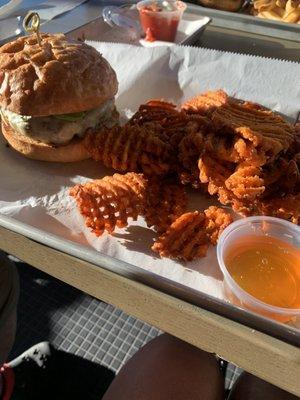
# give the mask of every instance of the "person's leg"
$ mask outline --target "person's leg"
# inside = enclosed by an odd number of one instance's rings
[[[0,251],[0,366],[6,361],[13,344],[16,331],[17,305],[19,294],[19,283],[17,271],[14,263],[9,260],[4,253]]]
[[[224,400],[224,381],[216,359],[214,356],[203,351],[169,335],[163,334],[150,342],[137,352],[127,363],[121,370],[105,394],[103,400],[210,400]]]
[[[245,372],[240,375],[232,389],[228,400],[299,400],[299,397],[295,396],[272,385],[248,373]]]
[[[0,369],[4,384],[2,398],[0,394],[0,400],[66,400],[70,399],[75,400],[100,400],[111,383],[115,375],[112,371],[105,367],[69,353],[56,349],[48,342],[42,342],[35,345],[14,359],[3,365]]]

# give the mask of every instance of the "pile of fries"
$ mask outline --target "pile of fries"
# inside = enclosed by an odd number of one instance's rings
[[[291,23],[300,23],[300,0],[254,0],[254,14],[259,17],[274,20]]]
[[[218,196],[219,201],[223,204],[230,204],[233,210],[246,216],[264,214],[282,217],[296,223],[300,223],[299,194],[300,177],[299,170],[299,138],[294,127],[289,124],[280,116],[254,103],[239,101],[230,97],[223,91],[208,92],[185,103],[182,107],[187,113],[199,114],[210,119],[210,132],[198,132],[198,144],[202,139],[201,152],[198,162],[199,177],[200,183],[205,184],[209,194]],[[183,141],[188,141],[187,135]]]
[[[188,101],[178,108],[173,104],[158,100],[152,100],[142,105],[125,125],[91,132],[86,139],[85,145],[93,159],[124,174],[118,174],[73,187],[69,192],[76,200],[79,210],[84,217],[87,225],[98,237],[106,231],[112,234],[116,227],[122,228],[128,225],[130,218],[134,220],[143,215],[149,228],[158,233],[151,249],[163,257],[169,257],[186,261],[205,256],[208,246],[216,244],[220,234],[232,221],[230,213],[222,208],[212,206],[205,210],[188,210],[188,197],[185,187],[193,187],[199,194],[199,203],[202,195],[216,197],[219,202],[244,216],[253,215],[273,215],[300,225],[300,132],[277,114],[257,104],[232,98],[221,90],[204,93]]]

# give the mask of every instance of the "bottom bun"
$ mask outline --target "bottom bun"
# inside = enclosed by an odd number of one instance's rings
[[[54,162],[74,162],[84,160],[90,158],[90,156],[84,145],[84,138],[73,138],[71,141],[64,145],[52,145],[37,141],[24,135],[16,134],[12,127],[6,124],[2,121],[2,132],[9,145],[18,152],[31,159]]]

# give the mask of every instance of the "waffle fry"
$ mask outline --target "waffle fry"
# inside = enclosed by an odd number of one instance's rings
[[[240,199],[235,196],[233,192],[226,187],[225,183],[227,179],[231,176],[234,171],[234,165],[227,163],[222,163],[212,158],[205,153],[199,160],[198,164],[200,181],[204,184],[206,184],[207,192],[211,195],[217,195],[218,199],[221,204],[227,205],[229,204],[235,212],[239,213],[245,216],[251,215],[253,207],[252,203],[245,199]]]
[[[166,257],[186,261],[190,261],[196,258],[205,257],[209,244],[205,228],[205,223],[206,219],[205,214],[198,211],[183,214],[173,222],[166,232],[158,238],[152,247],[152,250],[157,253],[162,257]]]
[[[289,124],[283,120],[283,118],[271,111],[260,108],[255,108],[249,103],[240,104],[236,103],[231,103],[218,108],[213,112],[212,119],[214,125],[217,130],[225,130],[230,133],[251,142],[254,147],[265,153],[268,158],[268,162],[272,162],[278,154],[287,150],[293,141],[295,133],[294,128]]]
[[[144,216],[148,227],[154,227],[155,231],[161,233],[166,231],[173,221],[185,212],[187,205],[187,196],[184,187],[175,183],[163,182],[156,180],[151,180],[151,182],[148,186]]]
[[[192,188],[198,190],[202,190],[205,194],[205,187],[201,182],[199,179],[199,172],[197,168],[196,167],[190,171],[180,170],[178,173],[178,177],[181,184],[185,186],[191,186]]]
[[[152,250],[158,253],[162,257],[168,257],[188,261],[205,256],[209,245],[209,242],[215,245],[221,233],[232,221],[230,214],[218,207],[213,206],[202,212],[196,211],[183,214],[174,221],[164,234],[159,237],[152,247]]]
[[[232,99],[223,90],[204,94],[186,103],[183,107],[187,112],[195,113],[199,112],[211,119],[210,132],[204,131],[200,137],[198,133],[198,146],[194,137],[186,136],[179,145],[179,158],[184,168],[182,174],[187,181],[195,180],[195,160],[200,152],[200,158],[198,162],[199,179],[209,194],[218,196],[219,201],[223,204],[230,204],[235,211],[245,215],[252,215],[256,209],[254,200],[269,196],[276,191],[281,194],[297,193],[299,186],[299,177],[298,158],[294,155],[297,150],[297,135],[294,128],[286,122],[278,115],[258,104]],[[279,159],[285,159],[284,163],[280,164]]]
[[[135,125],[126,125],[123,127],[114,127],[110,129],[103,129],[95,133],[90,133],[86,138],[85,145],[91,156],[95,161],[101,161],[107,167],[111,167],[119,171],[143,172],[149,175],[162,175],[168,173],[174,165],[175,151],[171,145],[161,140],[155,131]]]
[[[300,225],[300,192],[294,195],[291,194],[283,197],[279,197],[269,198],[263,201],[257,202],[257,211],[256,209],[257,214],[267,215],[284,219],[296,224]]]
[[[182,119],[176,123],[174,123],[164,127],[164,132],[169,138],[170,143],[174,146],[178,147],[180,143],[187,135],[191,135],[196,134],[199,132],[203,132],[209,129],[209,121],[206,117],[199,115],[195,114],[189,115],[182,113]]]
[[[216,91],[208,91],[187,101],[182,105],[181,109],[186,111],[190,113],[197,113],[205,115],[209,115],[217,108],[225,104],[229,101],[229,96],[222,90],[218,90]]]
[[[238,199],[253,200],[262,195],[265,190],[264,181],[261,176],[262,176],[262,170],[261,168],[246,164],[239,164],[234,173],[225,181],[225,185],[227,189],[231,191]]]
[[[238,100],[228,96],[222,89],[214,92],[207,92],[183,104],[182,109],[189,113],[198,113],[205,116],[211,120],[210,131],[207,136],[206,145],[207,150],[212,152],[212,155],[223,160],[233,162],[241,162],[246,161],[254,165],[260,166],[267,162],[272,162],[280,152],[286,152],[294,138],[295,130],[292,126],[283,120],[283,118],[262,106],[255,103]]]
[[[177,111],[177,107],[173,103],[167,102],[160,100],[150,100],[145,104],[141,105],[138,110],[131,118],[128,122],[129,124],[138,125],[142,125],[149,122],[164,122],[168,120],[177,120],[179,112]]]
[[[181,167],[179,171],[179,177],[182,184],[190,184],[194,187],[198,189],[201,184],[199,180],[199,171],[197,166],[197,162],[199,158],[203,152],[204,148],[204,137],[203,133],[199,131],[185,136],[181,141],[178,147],[178,158],[180,162]]]
[[[136,220],[138,216],[142,214],[144,210],[147,181],[143,175],[144,174],[128,173],[124,175],[116,174],[112,176],[107,176],[102,179],[89,182],[83,185],[77,185],[70,189],[69,194],[75,198],[79,211],[85,219],[86,226],[97,236],[101,236],[106,231],[111,234],[116,227],[122,228],[128,225],[128,218]]]
[[[122,171],[131,171],[124,175],[117,174],[82,185],[77,185],[70,190],[70,195],[74,197],[88,227],[99,237],[105,232],[113,233],[116,227],[126,227],[130,218],[135,219],[139,216],[143,216],[149,228],[153,228],[160,235],[151,248],[161,256],[186,261],[205,256],[209,245],[216,244],[220,234],[232,221],[231,215],[221,208],[213,206],[204,211],[187,212],[187,195],[183,186],[173,179],[177,175],[181,184],[190,184],[207,195],[215,195],[221,204],[228,205],[243,216],[258,215],[271,215],[300,224],[300,126],[293,127],[276,114],[261,105],[231,98],[223,90],[205,93],[187,102],[178,110],[174,104],[158,100],[152,100],[143,105],[125,126],[100,130],[87,136],[85,144],[92,157],[106,166]],[[276,0],[276,7],[283,5],[283,0]]]
[[[266,163],[267,158],[264,152],[259,151],[259,149],[255,148],[251,142],[242,138],[236,137],[226,134],[219,133],[217,134],[212,132],[208,134],[205,138],[205,148],[207,152],[217,159],[234,163],[248,162],[253,165],[258,166],[262,165]]]
[[[220,188],[222,188],[224,193],[228,191],[225,185],[226,180],[229,178],[234,170],[234,166],[233,166],[228,163],[222,163],[213,158],[206,154],[204,154],[199,160],[198,164],[199,172],[199,177],[201,182],[207,184],[208,193],[212,195],[218,194],[220,192]]]
[[[221,208],[214,206],[212,206],[204,211],[206,217],[205,224],[205,229],[210,241],[215,246],[219,237],[225,228],[233,221],[231,216],[228,212]]]
[[[295,189],[299,188],[300,180],[300,176],[299,167],[297,163],[297,155],[292,159],[279,158],[276,163],[266,166],[263,171],[263,178],[266,188],[265,196],[268,196],[273,193],[284,195],[285,194],[292,193]]]
[[[296,154],[295,154],[293,158],[297,165],[298,169],[299,172],[300,170],[300,152]]]
[[[285,172],[285,177],[283,174],[282,176],[278,183],[279,183],[280,188],[281,188],[286,192],[284,193],[289,193],[295,191],[299,191],[300,189],[300,174],[299,167],[297,162],[297,158],[294,159],[289,161],[288,161]]]
[[[180,142],[179,147],[179,159],[184,167],[187,169],[191,169],[191,168],[197,161],[203,152],[205,147],[204,145],[205,137],[202,132],[195,132],[197,133],[192,133],[188,135]]]
[[[194,133],[201,129],[209,125],[209,120],[203,116],[197,115],[189,115],[182,111],[178,111],[174,104],[156,100],[152,100],[140,106],[138,110],[129,121],[128,124],[132,125],[133,124],[151,127],[155,125],[155,129],[160,132],[161,138],[176,147],[180,142],[183,137],[187,134]]]
[[[207,152],[217,159],[221,159],[221,160],[235,163],[239,162],[241,159],[238,149],[239,150],[241,146],[239,144],[236,149],[235,143],[239,140],[244,140],[242,139],[236,139],[229,135],[219,135],[214,132],[210,132],[205,138],[205,148]]]

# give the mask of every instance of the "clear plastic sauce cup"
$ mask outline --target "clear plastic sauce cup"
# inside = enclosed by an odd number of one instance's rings
[[[186,8],[186,4],[182,1],[170,0],[165,1],[161,0],[153,1],[155,0],[144,0],[137,3],[137,8],[139,12],[141,24],[146,36],[146,40],[151,41],[159,40],[160,41],[174,42],[176,35],[179,23]]]
[[[249,237],[255,237],[256,241],[263,242],[267,237],[274,241],[278,240],[287,244],[287,246],[292,246],[296,253],[296,258],[300,252],[300,227],[290,222],[277,218],[263,216],[255,217],[243,218],[231,224],[224,230],[219,239],[217,247],[217,253],[218,261],[224,277],[223,285],[225,295],[232,303],[260,314],[269,318],[274,319],[280,322],[287,322],[300,316],[300,308],[293,308],[279,307],[262,301],[246,291],[240,286],[232,276],[229,267],[228,256],[238,249],[238,244],[247,243]],[[298,285],[294,289],[299,296],[300,271],[297,269],[298,279]],[[297,261],[296,266],[298,267],[299,263]]]

